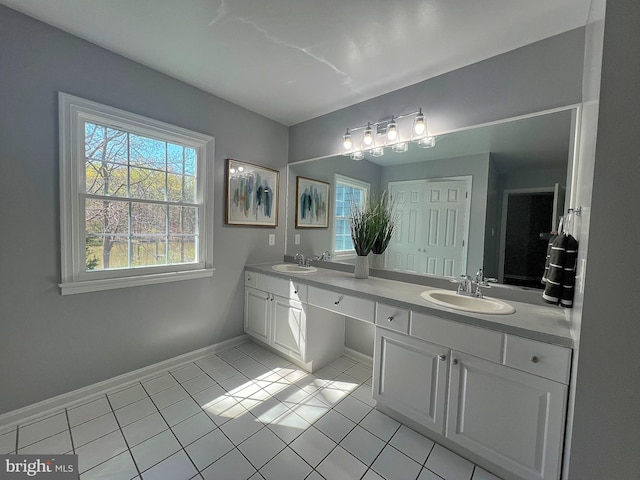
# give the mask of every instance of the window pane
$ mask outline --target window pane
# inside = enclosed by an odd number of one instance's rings
[[[169,206],[169,234],[196,234],[197,208],[189,207],[179,207]]]
[[[162,170],[166,170],[166,143],[161,141],[133,134],[129,134],[130,148],[130,165]]]
[[[132,253],[131,264],[133,267],[140,266],[145,266],[162,265],[167,263],[166,250],[166,236],[144,235],[146,236],[133,236],[131,240],[131,255]]]
[[[175,237],[169,236],[169,263],[191,263],[196,261],[196,236],[189,236]]]
[[[167,171],[172,172],[179,174],[184,174],[184,146],[167,143]]]
[[[87,200],[85,204],[85,230],[87,234],[93,234],[97,235],[108,234],[128,234],[128,209],[129,203],[115,200]]]
[[[112,163],[87,160],[85,164],[86,192],[92,194],[118,196],[127,196],[127,167]]]
[[[131,216],[132,234],[166,234],[166,206],[153,204],[132,203]]]
[[[128,236],[116,235],[90,235],[86,236],[85,252],[86,266],[86,270],[101,270],[117,268],[126,268],[129,266],[128,259]]]
[[[142,168],[131,167],[130,172],[130,197],[148,200],[165,200],[165,192],[166,190],[165,179],[166,173]]]
[[[128,136],[126,132],[87,122],[85,124],[85,158],[94,161],[104,161],[122,164],[127,164],[128,152]]]
[[[192,148],[185,147],[185,174],[193,176],[197,175],[196,167],[197,163],[197,158],[196,149]]]

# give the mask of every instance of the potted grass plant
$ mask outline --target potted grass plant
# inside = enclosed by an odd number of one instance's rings
[[[381,194],[372,198],[362,207],[352,205],[350,216],[351,236],[357,256],[355,268],[355,278],[368,278],[369,268],[369,253],[379,256],[384,253],[392,237],[397,221],[397,215],[394,209],[394,204],[389,194],[385,191]]]

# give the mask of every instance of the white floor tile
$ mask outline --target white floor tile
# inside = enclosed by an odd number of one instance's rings
[[[393,436],[389,443],[397,449],[407,455],[420,464],[424,464],[434,445],[434,442],[420,434],[403,425]]]
[[[263,349],[261,346],[253,342],[249,341],[249,342],[244,343],[235,347],[236,348],[244,353],[248,355],[254,352],[256,352]]]
[[[435,445],[424,466],[446,480],[470,480],[473,470],[474,465],[467,460],[439,445]]]
[[[319,379],[326,380],[332,380],[339,376],[343,372],[330,366],[326,366],[317,371],[313,375]]]
[[[207,375],[200,370],[201,375],[192,378],[181,383],[185,390],[192,395],[204,390],[216,384],[216,382]]]
[[[151,396],[169,388],[178,385],[177,380],[173,376],[168,373],[166,373],[150,380],[142,382],[144,388],[150,396]]]
[[[186,446],[217,428],[213,421],[203,412],[201,412],[195,415],[172,427],[172,430],[182,445]]]
[[[194,477],[197,473],[197,471],[184,451],[180,451],[156,465],[142,474],[143,480],[188,480]]]
[[[473,473],[472,480],[501,480],[500,478],[488,472],[481,468],[476,466]]]
[[[120,431],[115,431],[75,450],[78,456],[79,468],[80,473],[90,469],[99,464],[123,452],[127,451],[127,446]]]
[[[126,479],[137,478],[137,471],[131,456],[130,452],[126,451],[87,471],[80,475],[80,480],[103,480]]]
[[[115,415],[121,427],[123,427],[159,411],[157,409],[149,397],[144,398],[144,399],[137,401],[119,409],[115,410]]]
[[[197,468],[201,471],[230,451],[235,447],[220,430],[216,429],[198,440],[194,442],[185,449]]]
[[[306,478],[313,469],[293,451],[287,447],[263,467],[260,470],[261,475],[267,480],[298,480]]]
[[[205,408],[210,405],[224,398],[228,394],[223,388],[218,385],[214,385],[206,389],[193,395],[193,397],[198,404],[201,408]]]
[[[114,410],[125,406],[145,398],[149,396],[139,383],[115,393],[108,394],[109,402]]]
[[[353,367],[357,362],[345,356],[342,356],[330,363],[329,366],[343,372],[349,368]]]
[[[352,396],[356,398],[369,406],[373,407],[377,404],[373,398],[373,394],[372,389],[369,385],[363,384],[356,389],[352,392]]]
[[[251,411],[261,423],[267,425],[275,421],[290,410],[286,405],[276,399],[272,398],[262,403],[256,408]]]
[[[69,429],[68,428],[66,413],[62,412],[42,420],[36,421],[25,426],[19,426],[19,433],[18,437],[19,441],[19,448],[29,445]]]
[[[191,398],[186,398],[160,411],[161,414],[169,426],[173,426],[202,411],[198,404]]]
[[[203,374],[203,372],[195,363],[191,363],[174,370],[170,372],[176,380],[180,383],[184,383],[184,382]]]
[[[271,431],[268,428],[264,428],[239,445],[239,449],[255,467],[259,469],[269,461],[282,450],[286,446],[284,442]]]
[[[362,479],[363,480],[386,480],[378,474],[373,470],[369,469],[365,475]]]
[[[338,443],[354,428],[356,424],[336,411],[332,410],[315,423],[314,426],[330,438],[335,442]]]
[[[139,470],[143,472],[151,467],[167,458],[181,449],[181,446],[171,431],[168,430],[153,437],[152,437],[136,446],[131,449],[132,454]]]
[[[335,406],[334,409],[356,423],[359,423],[373,408],[350,396],[348,396]]]
[[[163,409],[181,400],[189,397],[189,395],[183,387],[177,384],[156,394],[150,395],[152,400],[159,410]]]
[[[70,435],[68,431],[64,431],[55,435],[51,436],[32,444],[18,450],[18,454],[64,454],[72,451],[73,449]]]
[[[309,428],[293,442],[289,446],[292,449],[308,463],[314,468],[336,447],[336,443],[325,435],[315,428]]]
[[[210,377],[217,382],[220,383],[234,376],[239,374],[240,372],[231,366],[227,365],[220,368],[206,372]]]
[[[0,435],[0,451],[3,454],[8,454],[15,453],[16,449],[16,429],[11,431]]]
[[[228,362],[228,361],[238,359],[243,357],[247,355],[246,354],[240,350],[236,348],[230,348],[228,349],[218,353],[217,354],[220,358]]]
[[[388,416],[377,410],[373,409],[360,423],[361,426],[380,438],[384,441],[388,441],[390,439],[400,426],[400,423]]]
[[[255,474],[256,470],[238,450],[232,450],[202,472],[202,475],[205,480],[247,480]]]
[[[350,376],[355,378],[361,382],[364,382],[371,378],[373,373],[373,370],[371,366],[367,366],[359,363],[346,370],[345,373]]]
[[[306,430],[311,426],[308,422],[298,415],[293,412],[288,410],[274,420],[267,424],[267,427],[286,443],[290,443],[303,433]]]
[[[401,480],[417,478],[421,470],[422,466],[411,459],[388,444],[380,454],[371,467],[387,480]]]
[[[123,428],[122,430],[130,448],[163,431],[169,427],[159,413],[154,413]]]
[[[359,426],[356,426],[342,441],[340,445],[361,461],[368,466],[370,466],[385,446],[385,443],[376,436]]]
[[[325,478],[316,471],[314,471],[304,480],[326,480]]]
[[[355,457],[338,445],[328,456],[325,460],[323,460],[317,468],[318,472],[326,478],[333,480],[349,480],[362,478],[368,467],[362,463]]]
[[[120,429],[114,415],[112,412],[96,418],[72,428],[71,431],[75,447],[79,447],[107,434]]]
[[[439,476],[432,472],[426,468],[423,468],[417,480],[442,480],[442,477]]]
[[[251,380],[244,375],[236,371],[234,375],[227,378],[219,381],[220,386],[221,386],[228,392],[232,394],[245,388],[250,385]]]
[[[212,355],[196,361],[196,365],[200,367],[202,370],[207,371],[214,370],[223,366],[228,365],[224,360],[215,355]]]
[[[300,404],[301,405],[291,405],[290,409],[311,424],[313,424],[321,418],[330,411],[329,407],[325,405],[320,406]]]
[[[220,427],[226,436],[236,445],[238,445],[255,433],[262,429],[265,426],[255,418],[251,413],[247,412],[247,413],[229,421]]]
[[[111,407],[105,396],[93,401],[77,407],[69,409],[67,410],[70,427],[73,427],[111,412]]]

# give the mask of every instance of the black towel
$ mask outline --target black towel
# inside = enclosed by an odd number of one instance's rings
[[[543,298],[546,302],[556,304],[570,308],[573,306],[576,261],[578,244],[574,237],[565,234],[555,236],[550,240],[544,275],[542,280],[545,285]]]

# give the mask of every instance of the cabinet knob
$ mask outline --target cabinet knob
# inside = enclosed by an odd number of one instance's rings
[[[535,364],[539,363],[539,357],[535,355],[531,357],[531,362]]]
[[[452,365],[458,365],[459,362],[458,359],[453,359],[452,363],[454,364]]]
[[[294,289],[294,294],[297,294],[298,292],[297,288],[295,291]]]
[[[251,281],[251,277],[249,274],[247,277],[248,282],[249,281]]]
[[[393,316],[390,316],[386,319],[390,322],[392,322],[394,318]]]
[[[335,301],[334,304],[337,305],[340,303],[343,297],[339,297],[341,298],[337,298],[339,299]]]
[[[439,355],[438,357],[440,361],[445,361],[447,357],[445,356],[447,355],[442,354],[444,355]]]

